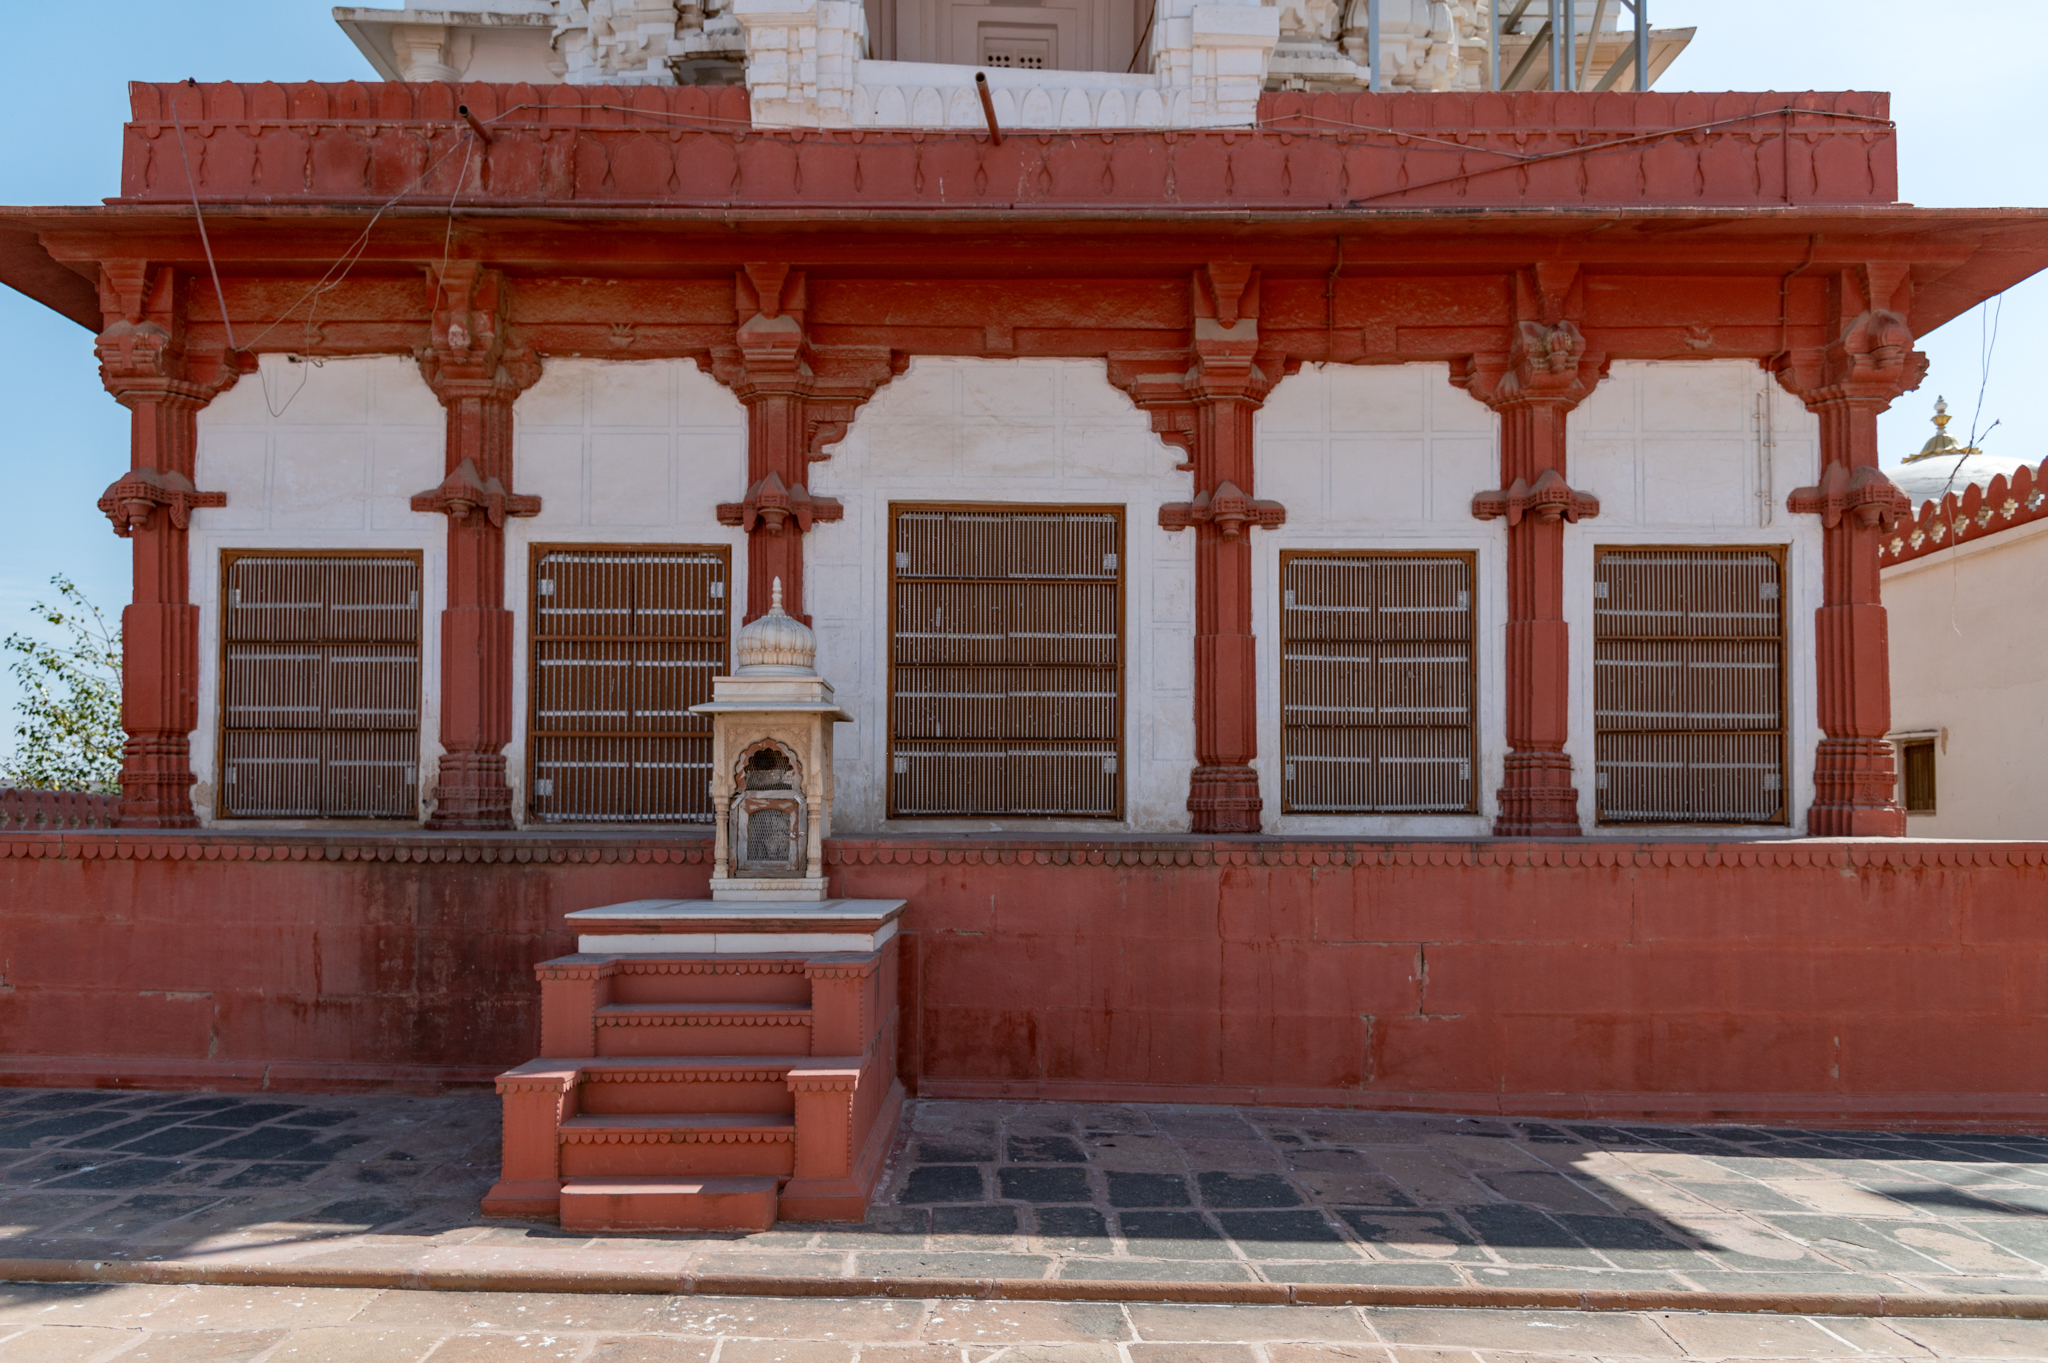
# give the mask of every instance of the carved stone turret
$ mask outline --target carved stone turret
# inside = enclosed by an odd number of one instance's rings
[[[822,844],[831,829],[833,724],[851,719],[833,700],[833,689],[814,669],[816,646],[813,631],[784,611],[779,578],[767,613],[743,627],[736,638],[734,675],[714,679],[714,701],[692,708],[714,719],[712,797],[717,829],[711,890],[714,901],[825,900]]]

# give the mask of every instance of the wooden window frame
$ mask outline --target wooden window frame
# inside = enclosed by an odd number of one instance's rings
[[[1899,803],[1909,817],[1933,817],[1939,814],[1939,734],[1912,734],[1897,736],[1891,740],[1896,748],[1898,765]],[[1920,807],[1913,804],[1913,782],[1911,778],[1911,753],[1925,750],[1928,766],[1928,802]]]
[[[1467,818],[1478,814],[1482,780],[1478,751],[1481,707],[1478,686],[1478,658],[1481,645],[1479,555],[1475,550],[1403,549],[1399,550],[1302,548],[1280,551],[1276,588],[1276,653],[1278,669],[1280,786],[1281,815],[1337,819],[1386,818]],[[1462,559],[1466,564],[1471,593],[1470,610],[1471,627],[1467,673],[1467,693],[1472,701],[1469,726],[1470,795],[1464,809],[1421,811],[1355,811],[1295,810],[1289,800],[1285,768],[1290,759],[1287,716],[1291,696],[1288,680],[1288,644],[1285,597],[1288,568],[1292,562],[1302,558],[1378,560],[1401,559]]]
[[[888,819],[911,821],[1057,821],[1120,822],[1125,818],[1129,772],[1127,737],[1129,726],[1128,648],[1129,636],[1127,576],[1130,562],[1127,507],[1123,504],[1027,502],[893,501],[889,502],[884,549],[889,571],[885,605],[888,620],[886,693],[883,700],[887,741],[883,771]],[[903,513],[952,512],[1015,514],[1108,514],[1115,520],[1119,547],[1115,585],[1116,659],[1114,667],[1117,695],[1114,709],[1116,778],[1112,812],[1104,813],[905,814],[898,811],[895,777],[897,670],[897,590],[899,581],[895,553],[898,521]]]
[[[219,605],[217,667],[215,678],[215,778],[214,818],[221,821],[418,822],[421,818],[426,667],[426,657],[424,552],[415,549],[294,549],[226,548],[219,550]],[[413,607],[417,622],[414,642],[420,690],[415,708],[414,745],[414,809],[412,815],[338,815],[286,816],[229,812],[227,796],[228,733],[266,732],[233,729],[227,724],[228,704],[230,631],[229,576],[234,563],[247,558],[275,558],[309,560],[348,560],[379,559],[410,562],[420,581],[419,599]]]
[[[1676,820],[1608,819],[1601,810],[1600,792],[1597,785],[1600,729],[1598,717],[1598,606],[1593,604],[1589,624],[1589,703],[1595,784],[1593,795],[1595,826],[1618,828],[1690,827],[1790,827],[1792,815],[1792,717],[1790,698],[1792,638],[1791,581],[1787,570],[1790,546],[1785,544],[1663,543],[1595,545],[1590,582],[1597,583],[1601,560],[1610,553],[1744,553],[1768,555],[1776,562],[1779,588],[1778,678],[1779,798],[1777,816],[1760,820]],[[1719,730],[1710,732],[1733,734],[1758,731]]]
[[[550,553],[577,552],[613,554],[708,554],[720,559],[724,587],[722,637],[724,656],[722,671],[731,671],[735,636],[733,617],[735,595],[731,544],[662,543],[554,542],[529,543],[526,603],[526,707],[524,743],[525,790],[523,799],[528,827],[570,828],[709,828],[715,819],[715,811],[706,820],[606,819],[544,819],[535,810],[538,737],[576,737],[538,730],[538,673],[540,644],[565,641],[559,636],[544,636],[539,628],[540,613],[539,570],[542,560]],[[612,642],[635,642],[644,636],[614,636]],[[634,734],[616,733],[599,737],[628,738]]]

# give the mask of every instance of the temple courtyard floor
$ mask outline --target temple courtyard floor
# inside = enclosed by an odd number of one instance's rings
[[[0,1359],[424,1359],[754,1360],[1274,1363],[1336,1358],[1406,1363],[1547,1358],[2048,1358],[2048,1137],[1664,1126],[1279,1109],[914,1101],[875,1205],[862,1226],[783,1224],[761,1235],[591,1235],[480,1218],[476,1204],[497,1173],[498,1104],[492,1096],[331,1096],[0,1090],[0,1283]]]

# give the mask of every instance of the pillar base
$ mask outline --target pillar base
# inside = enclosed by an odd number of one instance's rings
[[[503,754],[447,753],[440,758],[434,814],[426,821],[427,829],[453,831],[507,831],[515,828]]]
[[[1880,739],[1858,738],[1824,738],[1817,747],[1815,776],[1816,796],[1808,815],[1808,834],[1817,837],[1903,837],[1906,832],[1906,814],[1896,802],[1896,776],[1892,744]]]
[[[185,735],[131,736],[125,744],[120,782],[123,794],[116,813],[116,826],[131,828],[196,828],[200,826],[191,801],[191,789],[196,779],[190,768],[188,739]]]
[[[1498,793],[1500,807],[1493,831],[1496,837],[1542,839],[1582,836],[1578,816],[1578,793],[1572,783],[1571,759],[1563,753],[1510,753],[1505,761],[1504,782]]]
[[[1249,766],[1205,766],[1197,766],[1192,775],[1187,806],[1192,816],[1191,831],[1200,834],[1255,834],[1261,831],[1262,802],[1257,773]]]

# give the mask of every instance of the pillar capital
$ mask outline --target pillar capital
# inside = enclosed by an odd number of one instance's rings
[[[813,495],[807,487],[808,465],[827,458],[826,448],[844,437],[860,406],[907,365],[907,357],[880,347],[816,345],[807,326],[808,290],[806,274],[782,262],[750,262],[734,276],[735,321],[731,343],[711,350],[709,371],[741,400],[748,412],[748,464],[742,500],[717,504],[719,522],[740,528],[748,535],[747,622],[768,612],[771,582],[782,579],[786,614],[809,623],[804,593],[803,538],[816,523],[841,520],[844,508],[833,498]]]

